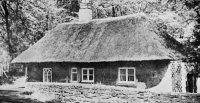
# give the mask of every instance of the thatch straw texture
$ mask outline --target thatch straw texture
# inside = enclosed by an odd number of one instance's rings
[[[141,15],[130,15],[128,16],[93,20],[89,22],[77,22],[60,24],[54,29],[50,31],[40,40],[13,60],[12,63],[19,63],[42,62],[90,62],[113,61],[132,61],[155,60],[164,60],[177,59],[182,57],[182,54],[180,52],[181,45],[174,39],[170,36],[165,33],[154,33],[154,26],[151,21],[148,17]]]

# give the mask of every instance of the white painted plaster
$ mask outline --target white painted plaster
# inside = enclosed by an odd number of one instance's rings
[[[197,78],[197,93],[200,93],[200,78]]]
[[[170,65],[168,67],[167,71],[164,76],[160,83],[156,86],[149,89],[150,91],[158,93],[168,93],[172,92],[172,85],[171,70],[171,62]]]
[[[182,68],[181,72],[182,76],[182,93],[186,93],[186,85],[187,77],[186,64],[185,63],[181,63]]]
[[[92,10],[90,9],[80,9],[79,12],[79,21],[88,21],[92,20]]]
[[[166,93],[173,92],[172,89],[172,84],[171,71],[171,67],[172,63],[174,63],[175,67],[176,65],[177,67],[178,63],[181,63],[182,68],[181,68],[182,84],[182,93],[186,93],[186,88],[187,74],[188,72],[186,67],[186,63],[178,61],[173,61],[175,62],[171,62],[169,66],[168,65],[168,69],[162,80],[158,85],[154,87],[149,89],[151,91],[161,93]],[[198,89],[200,93],[200,78],[197,82],[199,83],[199,86]]]

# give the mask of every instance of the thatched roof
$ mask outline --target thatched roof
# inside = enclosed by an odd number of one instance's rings
[[[151,21],[148,17],[141,15],[131,15],[127,16],[121,17],[102,19],[98,19],[88,22],[80,22],[66,23],[58,25],[57,27],[50,31],[40,40],[13,60],[12,63],[19,63],[42,62],[90,62],[113,61],[132,61],[155,60],[162,60],[179,59],[183,56],[180,52],[181,46],[177,41],[170,36],[165,33],[157,33],[154,31],[154,27]]]

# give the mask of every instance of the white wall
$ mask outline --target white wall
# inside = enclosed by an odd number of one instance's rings
[[[171,71],[171,67],[170,69],[171,65],[171,63],[168,67],[167,71],[164,76],[161,82],[156,86],[149,89],[150,91],[158,93],[171,93],[172,91],[172,84]]]
[[[92,20],[92,10],[90,9],[79,9],[79,21],[88,21]]]
[[[197,93],[200,93],[200,78],[197,78]]]
[[[171,62],[168,67],[168,69],[166,73],[161,81],[158,85],[154,87],[149,89],[150,91],[160,93],[170,93],[174,92],[172,90],[172,76],[171,78],[172,74],[170,73],[172,73],[171,68],[172,63],[175,63],[175,66],[177,66],[179,62],[181,64],[182,68],[181,67],[182,82],[182,93],[186,93],[186,87],[187,73],[185,65],[185,63],[177,61],[173,61],[175,62]]]

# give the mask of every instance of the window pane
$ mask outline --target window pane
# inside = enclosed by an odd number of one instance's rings
[[[44,81],[44,82],[48,82],[46,77]]]
[[[51,77],[51,71],[50,71],[47,73],[49,77],[50,75]]]
[[[48,72],[47,71],[48,77],[48,82],[51,82],[51,75],[52,73],[50,68]]]
[[[134,76],[128,76],[128,81],[134,81]]]
[[[48,78],[47,82],[51,82],[51,78]]]
[[[45,78],[47,77],[47,73],[45,71],[43,74]]]
[[[48,74],[44,73],[44,82],[47,82],[47,75]]]
[[[48,74],[48,78],[47,82],[51,82],[51,74]]]
[[[87,75],[83,75],[83,80],[87,80]]]
[[[78,74],[74,73],[72,75],[72,81],[77,81],[77,75]]]
[[[93,75],[90,75],[89,78],[89,80],[93,80]]]
[[[89,70],[89,74],[93,74],[93,70]]]
[[[120,81],[126,81],[126,76],[120,76]]]
[[[77,69],[72,69],[72,72],[77,72]]]
[[[83,74],[87,74],[87,70],[83,70]]]
[[[128,69],[128,75],[134,75],[134,69]]]
[[[126,73],[126,69],[120,69],[120,74],[121,74],[125,75]]]

